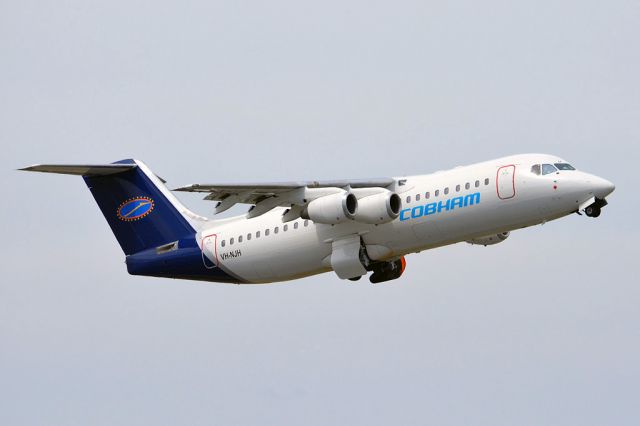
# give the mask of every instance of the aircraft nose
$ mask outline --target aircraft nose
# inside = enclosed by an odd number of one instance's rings
[[[598,198],[603,199],[613,192],[615,189],[615,185],[611,182],[605,179],[598,177],[594,176],[591,180],[591,184],[593,191],[594,195]]]

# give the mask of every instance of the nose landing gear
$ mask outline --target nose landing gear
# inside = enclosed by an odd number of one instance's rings
[[[606,206],[609,203],[605,199],[595,198],[595,197],[590,200],[584,203],[581,207],[586,206],[581,209],[579,208],[578,212],[579,214],[582,209],[588,217],[596,218],[600,216],[602,207]]]
[[[592,205],[587,207],[584,211],[587,216],[595,218],[600,216],[601,212],[601,207],[594,205]]]

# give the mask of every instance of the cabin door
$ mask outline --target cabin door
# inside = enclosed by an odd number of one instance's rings
[[[214,269],[217,265],[217,234],[212,234],[203,237],[201,242],[201,246],[202,258],[204,265],[207,269]]]
[[[515,173],[516,165],[509,165],[498,168],[496,184],[498,197],[503,200],[510,199],[516,196],[515,183]]]

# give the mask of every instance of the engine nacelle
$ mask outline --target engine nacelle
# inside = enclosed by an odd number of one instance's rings
[[[316,199],[308,203],[301,213],[301,217],[305,219],[309,219],[316,223],[329,224],[336,224],[344,222],[348,220],[353,220],[358,210],[358,200],[354,194],[344,191],[337,193],[324,196]]]
[[[473,245],[481,245],[485,246],[497,244],[502,242],[508,238],[511,232],[504,232],[502,233],[480,237],[465,241]]]
[[[381,224],[390,222],[398,217],[401,209],[401,200],[398,194],[387,190],[376,194],[363,197],[358,200],[358,208],[355,217],[355,221],[371,224]]]

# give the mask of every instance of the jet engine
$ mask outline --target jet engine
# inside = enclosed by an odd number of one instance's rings
[[[468,243],[474,245],[481,245],[485,246],[497,244],[502,242],[508,238],[511,232],[504,232],[498,234],[490,235],[476,238],[465,241]]]
[[[373,195],[366,196],[362,198],[358,199],[358,208],[355,217],[355,221],[371,224],[381,224],[390,222],[398,217],[401,209],[401,200],[398,194],[387,190]]]
[[[311,201],[301,212],[302,219],[309,219],[316,223],[331,224],[338,224],[354,218],[358,209],[358,200],[354,194],[344,191],[333,194],[324,196]]]

